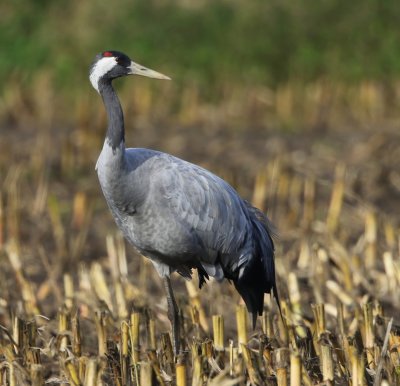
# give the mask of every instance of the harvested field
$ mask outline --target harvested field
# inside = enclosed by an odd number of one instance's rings
[[[173,361],[165,299],[161,282],[150,263],[123,243],[103,200],[94,171],[97,151],[101,144],[103,116],[95,133],[88,133],[84,125],[73,130],[43,128],[36,130],[18,127],[5,127],[2,136],[0,163],[2,178],[0,209],[0,385],[221,385],[302,385],[329,384],[348,385],[394,385],[400,383],[400,246],[399,219],[400,176],[398,168],[400,137],[393,128],[376,133],[373,129],[313,131],[307,133],[281,134],[254,129],[231,132],[223,129],[164,129],[161,139],[155,127],[128,132],[128,142],[169,151],[211,169],[230,181],[242,195],[267,212],[277,227],[276,250],[277,278],[285,324],[280,318],[275,302],[267,297],[265,312],[253,332],[246,312],[231,284],[210,282],[199,292],[195,280],[186,282],[176,275],[173,279],[182,315],[185,353]]]

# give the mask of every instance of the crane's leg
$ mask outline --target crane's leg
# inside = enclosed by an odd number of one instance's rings
[[[171,323],[172,327],[172,343],[175,356],[177,356],[179,352],[180,346],[180,328],[179,311],[173,292],[170,279],[169,277],[166,277],[163,279],[167,297],[168,309],[168,317]]]

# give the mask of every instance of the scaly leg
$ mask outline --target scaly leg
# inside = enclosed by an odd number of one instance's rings
[[[163,279],[166,292],[168,307],[168,317],[171,323],[172,327],[172,343],[175,356],[177,356],[179,352],[180,346],[180,328],[179,311],[173,292],[170,279],[168,276]]]

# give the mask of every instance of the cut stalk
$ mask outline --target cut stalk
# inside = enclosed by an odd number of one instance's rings
[[[169,366],[173,367],[174,361],[174,355],[171,340],[169,333],[162,333],[161,336],[161,349],[164,355],[166,364],[171,365]]]
[[[365,225],[365,240],[366,244],[365,255],[365,263],[366,267],[370,269],[374,267],[376,259],[377,239],[377,222],[375,213],[371,211],[366,212]]]
[[[121,346],[120,350],[121,354],[121,376],[122,384],[124,385],[128,384],[128,373],[129,365],[128,361],[129,355],[129,324],[125,321],[124,320],[121,324]]]
[[[149,362],[141,362],[140,365],[140,386],[146,386],[151,385],[153,384],[152,379],[152,368]]]
[[[321,304],[314,304],[312,305],[312,309],[314,314],[315,322],[315,326],[317,339],[319,339],[321,336],[326,330],[325,313],[324,304],[320,303]]]
[[[72,350],[73,354],[77,357],[81,356],[82,349],[81,344],[81,338],[80,323],[79,319],[78,312],[75,312],[74,316],[71,318],[72,338]]]
[[[177,362],[175,372],[176,370],[176,385],[179,386],[185,386],[187,385],[186,376],[186,365],[183,363],[178,363]]]
[[[80,386],[81,384],[79,379],[78,372],[76,368],[75,364],[72,359],[67,359],[65,362],[65,367],[67,371],[68,377],[70,381],[75,386]]]
[[[199,292],[192,281],[187,281],[185,282],[187,290],[187,291],[189,295],[191,305],[198,311],[198,316],[199,322],[204,331],[207,332],[209,331],[208,321],[207,320],[204,309],[201,303],[200,298]]]
[[[259,372],[255,366],[252,357],[251,352],[247,346],[243,344],[241,344],[241,350],[244,361],[249,377],[251,384],[256,385],[261,385],[263,382],[259,373]]]
[[[199,349],[198,344],[194,343],[191,348],[193,365],[192,372],[192,386],[202,386],[203,384],[203,367],[202,369],[203,356],[199,353]]]
[[[296,350],[295,352],[291,352],[290,359],[290,386],[301,386],[302,370],[301,362],[299,353]]]
[[[161,371],[159,362],[155,351],[152,350],[147,352],[148,358],[149,359],[158,382],[160,386],[164,386],[166,385],[163,377]]]
[[[43,366],[40,364],[31,364],[30,367],[30,374],[32,385],[33,386],[43,386],[44,384],[43,370]],[[0,386],[1,385],[4,383],[0,382]],[[1,379],[1,374],[0,377]]]
[[[241,305],[238,305],[236,309],[237,332],[238,334],[238,341],[239,353],[241,350],[241,344],[247,344],[248,340],[247,331],[247,311],[245,307]]]
[[[86,368],[86,372],[85,377],[84,386],[98,386],[97,383],[98,367],[98,363],[96,358],[91,358],[93,359],[89,359],[88,364]]]
[[[289,353],[287,348],[280,348],[275,350],[274,355],[275,353],[275,361],[276,369],[277,385],[280,386],[287,386],[287,373],[288,359],[288,355]]]
[[[346,169],[344,163],[340,163],[336,168],[335,177],[335,181],[332,190],[330,205],[328,210],[327,219],[327,228],[331,233],[335,233],[339,222],[339,218],[342,206],[345,186],[345,181],[344,181]]]
[[[262,319],[262,330],[268,339],[272,339],[273,337],[273,326],[271,313],[267,311],[266,310],[263,314]]]
[[[64,288],[65,296],[65,301],[64,303],[67,309],[70,310],[72,309],[73,305],[74,291],[74,287],[72,278],[70,274],[64,274],[63,277]]]
[[[213,315],[212,319],[213,323],[214,344],[215,349],[218,351],[223,351],[224,349],[224,323],[223,316],[221,315]]]
[[[99,298],[105,302],[109,310],[114,311],[114,305],[108,284],[107,284],[103,268],[98,262],[92,264],[90,272],[90,275],[92,286],[96,293]]]
[[[147,310],[146,313],[146,320],[147,344],[147,348],[150,350],[156,350],[157,347],[156,344],[155,321],[153,317],[151,310]]]
[[[68,315],[66,311],[66,310],[61,309],[59,312],[59,323],[58,327],[60,336],[61,336],[59,350],[61,351],[65,351],[67,347],[68,343],[68,335],[67,337],[66,333],[68,330]]]
[[[332,355],[332,348],[328,341],[324,336],[320,340],[321,362],[322,372],[324,381],[329,384],[332,384],[334,379],[334,365]]]
[[[375,339],[373,327],[373,307],[372,303],[368,303],[363,306],[364,325],[365,335],[364,340],[364,344],[366,349],[367,359],[368,364],[370,368],[375,369],[376,364],[375,363]]]
[[[139,337],[140,317],[140,313],[138,312],[133,312],[130,317],[130,335],[131,341],[132,361],[135,365],[139,362],[140,358],[140,344]]]
[[[104,312],[102,311],[97,311],[95,315],[96,328],[97,332],[98,342],[98,350],[99,356],[104,356],[107,354],[106,333],[105,324],[106,326],[106,316]]]
[[[303,226],[305,229],[309,229],[314,219],[315,207],[315,180],[312,178],[307,178],[305,182],[304,191],[304,196],[303,219]]]

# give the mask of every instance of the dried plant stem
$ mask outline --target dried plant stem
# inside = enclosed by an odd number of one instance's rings
[[[0,250],[2,250],[4,245],[4,234],[5,230],[4,223],[4,216],[3,203],[3,199],[2,194],[0,189]]]
[[[364,375],[365,368],[364,361],[364,355],[359,353],[358,352],[355,346],[350,346],[350,350],[349,355],[351,362],[351,372],[352,386],[364,386],[365,382]]]
[[[375,369],[375,339],[373,327],[373,307],[371,303],[364,304],[363,310],[364,320],[365,340],[364,345],[365,345],[367,357],[367,361],[370,368]]]
[[[303,220],[303,225],[305,229],[309,229],[310,226],[314,218],[315,206],[315,181],[312,177],[305,180],[304,193],[304,197]]]
[[[10,362],[9,365],[9,386],[17,386],[16,379],[15,368],[15,364],[12,362]]]
[[[284,348],[280,348],[276,350],[275,351],[275,357],[276,371],[277,385],[280,386],[287,386],[287,379],[288,373],[287,375],[288,358],[289,354],[288,349]]]
[[[44,384],[43,370],[43,366],[40,364],[31,364],[30,367],[30,377],[32,382],[32,386],[43,386]],[[2,385],[1,378],[1,374],[0,377],[0,385]]]
[[[340,163],[336,168],[335,180],[332,191],[331,199],[328,211],[327,220],[327,225],[328,229],[331,233],[335,233],[338,226],[339,218],[342,206],[343,198],[344,194],[345,184],[344,178],[346,169],[344,163]]]
[[[265,200],[267,195],[267,187],[270,185],[267,183],[268,179],[268,175],[267,170],[263,170],[256,175],[255,183],[254,185],[252,202],[254,206],[263,210],[265,204]]]
[[[250,349],[245,345],[241,343],[241,350],[245,365],[249,376],[250,382],[254,385],[261,385],[263,382],[259,373],[256,366],[254,365],[253,360]]]
[[[141,362],[140,365],[140,386],[144,386],[151,385],[153,384],[152,379],[152,368],[150,363],[148,362]]]
[[[30,315],[40,314],[37,304],[35,293],[32,288],[30,282],[26,278],[22,267],[22,263],[20,257],[19,248],[17,243],[15,239],[11,239],[6,247],[6,251],[11,265],[14,271],[19,285],[21,290],[26,312]]]
[[[140,313],[136,312],[133,312],[130,317],[130,333],[131,343],[132,361],[135,365],[139,362],[140,358],[140,346],[139,337],[140,317]]]
[[[65,302],[64,302],[67,309],[71,310],[73,306],[74,292],[74,288],[73,281],[71,275],[67,273],[63,275],[64,288],[65,296]]]
[[[332,348],[327,339],[328,338],[322,337],[320,341],[321,360],[323,379],[324,381],[330,384],[332,384],[332,383],[334,379],[334,365],[332,355]]]
[[[91,358],[93,359],[89,359],[88,364],[86,368],[85,380],[84,381],[84,386],[99,386],[97,385],[98,371],[98,362],[96,358]]]
[[[23,337],[23,322],[18,316],[14,316],[13,323],[13,332],[12,336],[14,341],[16,345],[17,352],[21,352],[20,351],[22,347]]]
[[[366,244],[365,257],[365,264],[367,268],[371,268],[375,265],[376,257],[376,251],[377,245],[376,247],[377,235],[377,223],[375,213],[371,211],[366,212],[365,225],[365,240]]]
[[[75,356],[79,358],[81,355],[82,350],[81,343],[82,345],[81,339],[81,335],[79,317],[78,312],[75,312],[75,313],[71,319],[72,339],[72,351]]]
[[[114,311],[114,305],[111,294],[109,290],[109,287],[106,280],[103,268],[99,263],[96,262],[91,265],[90,275],[92,286],[96,293],[99,298],[105,302],[107,306],[110,311]]]
[[[289,296],[292,306],[292,317],[294,325],[296,325],[295,329],[297,334],[301,339],[306,337],[306,333],[304,329],[301,325],[302,323],[301,310],[301,306],[300,302],[301,296],[299,289],[298,281],[296,276],[294,272],[290,272],[288,276],[288,282]]]
[[[60,343],[59,347],[60,351],[65,351],[67,347],[68,343],[68,337],[66,333],[68,329],[68,315],[66,311],[66,310],[61,309],[59,312],[59,326],[58,326],[60,337],[61,335]]]
[[[147,342],[147,346],[149,350],[156,350],[156,339],[155,326],[155,322],[152,313],[148,310],[147,309],[146,316],[146,330]]]
[[[65,366],[67,371],[68,377],[71,383],[75,386],[79,386],[81,385],[76,367],[72,359],[67,359],[65,362]]]
[[[323,334],[326,330],[325,313],[324,304],[313,304],[312,306],[313,314],[314,312],[315,324],[316,334],[317,338],[320,338],[321,334]]]
[[[166,385],[163,377],[161,373],[161,371],[158,359],[156,355],[155,351],[149,351],[147,352],[148,358],[152,366],[154,372],[156,376],[157,380],[160,385],[160,386],[164,386]]]
[[[233,377],[234,371],[234,361],[235,357],[234,352],[234,347],[233,340],[229,340],[229,354],[230,372],[230,376]]]
[[[119,279],[114,283],[115,291],[115,295],[117,307],[117,310],[119,318],[123,319],[127,317],[128,315],[125,296],[122,284]]]
[[[236,307],[236,319],[237,325],[238,341],[239,353],[241,349],[241,344],[247,344],[248,340],[247,331],[247,311],[245,307],[246,306],[240,305]]]
[[[128,382],[129,357],[129,324],[125,321],[124,320],[121,324],[121,346],[120,350],[121,356],[121,380],[123,385],[127,384]]]
[[[176,366],[175,370],[176,372],[176,385],[179,386],[185,386],[187,385],[186,374],[186,365],[183,363],[177,363]]]
[[[200,324],[204,331],[207,332],[209,331],[208,321],[207,320],[205,312],[201,303],[198,289],[194,285],[193,281],[186,281],[185,283],[189,296],[192,307],[193,307],[198,311],[199,321]]]
[[[198,349],[198,344],[194,343],[191,348],[192,348],[192,358],[193,363],[192,370],[192,386],[202,386],[203,382],[203,370],[202,366],[203,360],[203,355],[199,354]]]
[[[162,333],[161,336],[161,347],[165,357],[165,361],[167,365],[173,367],[174,361],[174,355],[171,341],[170,334],[168,333]]]
[[[273,328],[272,317],[270,312],[267,311],[263,313],[262,320],[262,330],[265,335],[270,339],[273,337]]]
[[[87,367],[88,359],[87,357],[80,357],[78,363],[78,369],[79,379],[84,381],[86,372]]]
[[[297,351],[295,352],[291,352],[290,357],[290,386],[301,386],[302,370],[301,361],[299,353]]]
[[[396,243],[396,233],[393,224],[389,222],[385,222],[385,226],[384,229],[386,242],[390,250],[393,251],[395,247]]]
[[[106,317],[104,312],[102,311],[97,311],[95,315],[96,328],[97,332],[98,344],[98,350],[99,356],[103,356],[106,355],[107,351],[106,336],[106,328],[105,330],[106,322]]]
[[[224,349],[224,320],[222,315],[213,315],[212,320],[213,324],[214,344],[215,349],[219,351],[223,351]]]
[[[380,386],[382,367],[383,367],[384,357],[386,356],[389,340],[390,334],[392,327],[393,322],[393,318],[391,318],[388,324],[386,332],[382,349],[377,368],[375,377],[374,384],[373,386]]]

